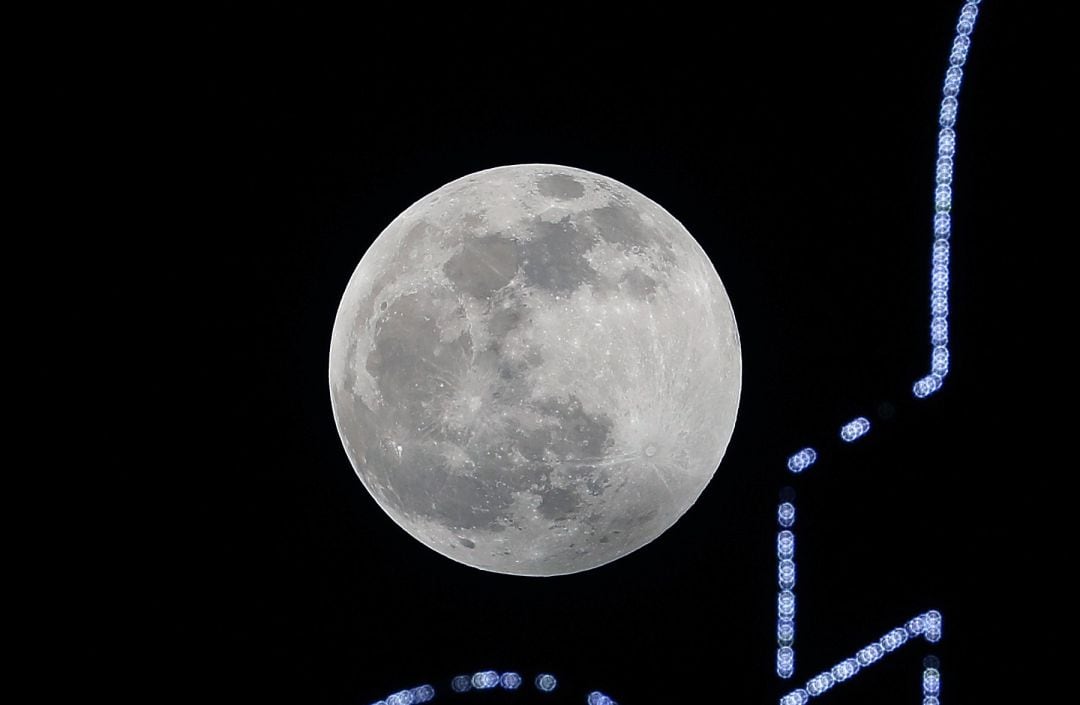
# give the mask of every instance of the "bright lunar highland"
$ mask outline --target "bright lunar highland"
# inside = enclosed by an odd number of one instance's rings
[[[741,350],[731,304],[715,268],[698,243],[671,214],[632,188],[598,174],[563,166],[528,164],[495,168],[459,178],[418,201],[387,226],[360,260],[343,296],[332,333],[329,370],[332,405],[338,430],[356,473],[382,509],[414,538],[449,558],[491,572],[537,576],[568,574],[600,566],[642,547],[670,527],[698,498],[720,463],[734,428],[741,387]]]

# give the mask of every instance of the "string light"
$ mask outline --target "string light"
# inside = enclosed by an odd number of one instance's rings
[[[941,615],[936,611],[931,611],[910,620],[903,626],[889,631],[878,640],[859,650],[853,658],[848,658],[829,669],[811,678],[803,687],[787,693],[780,700],[780,705],[802,705],[830,689],[838,683],[847,680],[905,644],[913,637],[921,637],[930,642],[934,642],[941,638]],[[927,695],[927,687],[938,688],[940,681],[940,675],[936,669],[927,667],[923,674],[923,685],[924,697]],[[935,701],[928,704],[924,699],[924,705],[938,705]],[[932,694],[936,699],[938,691],[934,690]]]
[[[790,502],[783,502],[778,509],[778,523],[781,528],[777,535],[778,578],[777,621],[776,633],[778,646],[776,654],[776,671],[778,676],[783,679],[791,678],[794,673],[795,652],[793,646],[795,635],[795,598],[793,590],[795,583],[795,566],[794,557],[795,541],[794,534],[790,529],[795,519],[795,506]]]
[[[930,334],[931,350],[930,373],[914,383],[912,390],[915,397],[924,399],[939,390],[949,371],[949,239],[951,235],[951,218],[956,140],[955,126],[959,105],[958,97],[964,74],[963,69],[971,44],[970,38],[978,13],[979,0],[970,0],[963,5],[957,24],[944,81],[938,119],[939,132],[935,177],[930,310],[931,319]]]

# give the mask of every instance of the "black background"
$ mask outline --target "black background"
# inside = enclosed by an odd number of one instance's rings
[[[146,550],[160,570],[148,591],[157,646],[147,693],[236,702],[369,703],[405,687],[431,682],[444,702],[583,702],[587,691],[601,688],[622,703],[769,702],[927,608],[944,613],[944,640],[934,647],[915,641],[824,697],[834,703],[919,703],[922,657],[941,657],[945,702],[969,702],[1011,686],[989,678],[1010,648],[1007,606],[1013,586],[1031,567],[1017,545],[1039,428],[1030,384],[1037,275],[1039,253],[1024,246],[1038,239],[1016,185],[1033,173],[1031,139],[1040,129],[1021,107],[1042,79],[1021,61],[1035,21],[1013,4],[987,2],[979,17],[960,101],[953,240],[952,373],[939,394],[917,402],[909,389],[928,369],[928,294],[937,110],[959,2],[714,5],[715,14],[683,7],[581,9],[567,4],[432,9],[388,5],[329,11],[226,3],[195,20],[177,52],[168,130],[156,135],[173,209],[153,247],[159,369],[168,380],[145,503],[155,521]],[[611,565],[573,576],[537,580],[484,573],[442,558],[402,532],[371,500],[349,466],[331,416],[326,372],[330,331],[345,282],[375,236],[415,199],[468,172],[521,161],[566,164],[612,176],[664,205],[700,240],[724,281],[739,321],[745,371],[738,423],[724,462],[697,504],[658,540]],[[797,678],[784,684],[775,677],[775,506],[785,485],[797,494]],[[554,672],[563,682],[556,694],[448,693],[450,676],[485,669]],[[801,477],[785,472],[785,458],[806,444],[819,448],[820,462]],[[860,414],[872,420],[871,434],[850,447],[838,442],[839,425]]]

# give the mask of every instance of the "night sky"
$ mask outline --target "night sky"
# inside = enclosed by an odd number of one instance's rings
[[[1018,360],[1030,361],[1024,322],[1033,298],[1012,274],[1028,264],[1026,212],[1013,187],[1032,159],[1017,97],[1032,91],[1022,48],[1035,21],[1014,4],[988,2],[979,17],[960,101],[953,220],[952,372],[940,393],[919,402],[909,390],[928,369],[928,308],[933,178],[940,91],[959,2],[902,3],[721,5],[714,16],[662,4],[642,11],[625,4],[585,13],[566,4],[438,9],[403,3],[330,12],[228,3],[198,19],[175,59],[179,80],[168,153],[176,235],[150,244],[164,254],[153,304],[169,325],[152,332],[172,392],[154,425],[180,434],[154,454],[145,506],[156,516],[151,626],[162,641],[144,691],[156,700],[190,696],[206,702],[366,705],[402,688],[431,682],[439,703],[583,703],[586,692],[600,688],[622,704],[769,702],[921,612],[938,608],[946,621],[941,644],[911,643],[821,699],[831,705],[919,703],[921,660],[930,652],[941,658],[945,703],[970,703],[1010,687],[987,679],[1008,660],[1007,623],[991,618],[1029,566],[1014,542],[1025,500],[1015,490],[1035,464],[1028,443],[1037,425],[1030,388],[1015,377]],[[453,179],[478,170],[522,161],[564,164],[598,172],[630,185],[671,211],[702,244],[723,280],[739,323],[744,367],[742,399],[733,439],[714,479],[691,510],[658,540],[610,565],[572,576],[538,579],[482,573],[438,555],[401,531],[370,497],[350,467],[332,418],[326,374],[331,327],[345,284],[373,238],[410,203]],[[776,602],[775,509],[785,486],[797,496],[797,670],[792,683],[774,675]],[[488,668],[559,676],[556,693],[448,693],[451,676]],[[819,450],[818,464],[797,478],[785,470],[786,456],[809,444]],[[839,427],[858,415],[869,418],[873,430],[856,444],[840,443]]]

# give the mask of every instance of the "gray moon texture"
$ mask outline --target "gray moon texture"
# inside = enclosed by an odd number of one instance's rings
[[[333,412],[344,447],[359,478],[381,508],[408,534],[448,558],[489,572],[552,577],[582,571],[616,560],[656,539],[693,505],[717,470],[733,432],[741,390],[741,347],[731,303],[711,260],[682,224],[652,200],[616,180],[580,169],[544,164],[522,164],[489,169],[457,179],[414,203],[385,228],[361,259],[341,299],[332,335],[329,372]]]

